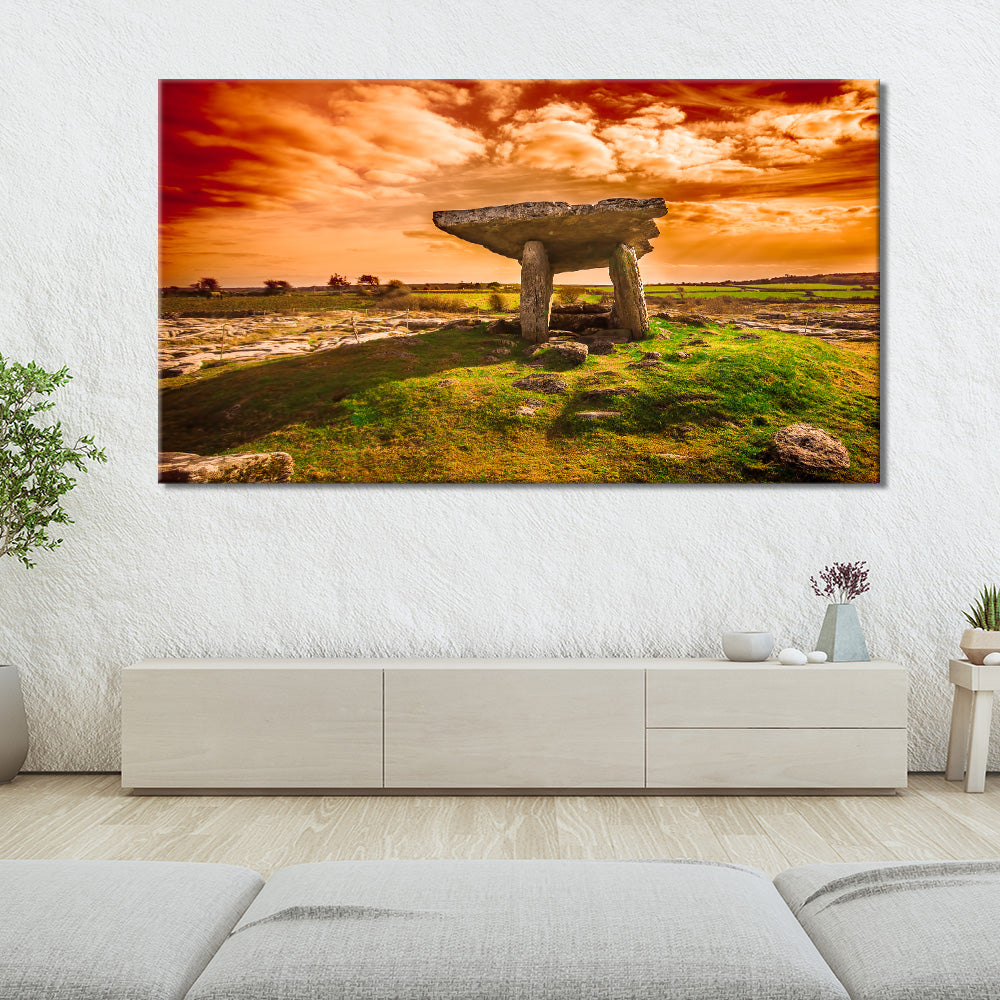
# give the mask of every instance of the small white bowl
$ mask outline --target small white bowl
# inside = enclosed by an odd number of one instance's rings
[[[773,634],[769,632],[727,632],[722,635],[722,645],[725,656],[731,661],[744,662],[754,662],[766,660],[773,651],[775,642]]]

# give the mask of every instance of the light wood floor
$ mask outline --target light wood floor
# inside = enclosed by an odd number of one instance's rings
[[[911,775],[909,789],[897,796],[446,797],[290,796],[135,797],[121,793],[119,775],[28,775],[0,788],[0,858],[145,859],[225,862],[246,865],[266,875],[278,867],[316,860],[402,858],[696,858],[729,861],[758,867],[772,875],[790,866],[835,861],[1000,858],[1000,776],[990,776],[985,795],[968,794],[939,775]]]

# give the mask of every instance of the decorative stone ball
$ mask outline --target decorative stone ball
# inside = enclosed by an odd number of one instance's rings
[[[807,663],[807,657],[805,653],[800,650],[793,648],[787,648],[780,651],[778,655],[779,662],[785,665],[803,665]]]
[[[827,653],[820,651],[812,651],[807,654],[807,660],[811,663],[822,663],[826,662],[828,658]]]
[[[983,665],[1000,665],[1000,652],[993,652],[986,655],[983,660]]]

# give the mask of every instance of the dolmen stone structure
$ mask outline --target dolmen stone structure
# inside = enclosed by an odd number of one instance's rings
[[[633,339],[641,339],[648,330],[648,317],[637,259],[652,250],[650,240],[660,234],[653,220],[668,214],[664,199],[621,199],[606,199],[594,204],[571,205],[565,202],[529,202],[467,210],[433,212],[433,223],[441,230],[521,262],[521,300],[520,309],[522,337],[538,343],[547,339],[554,274],[608,265],[615,292],[615,325],[629,330]]]

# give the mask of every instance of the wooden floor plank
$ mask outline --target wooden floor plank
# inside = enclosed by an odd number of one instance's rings
[[[793,865],[767,833],[740,796],[706,796],[698,800],[699,809],[703,812],[727,855],[723,860],[760,869],[772,876]]]
[[[213,861],[246,865],[267,874],[279,867],[311,861],[394,858],[692,858],[747,864],[773,874],[792,865],[840,861],[904,861],[949,858],[1000,858],[1000,780],[991,777],[984,794],[970,795],[940,775],[912,774],[909,788],[897,796],[686,795],[670,796],[133,796],[122,793],[118,775],[30,774],[0,788],[0,858],[102,858]]]

